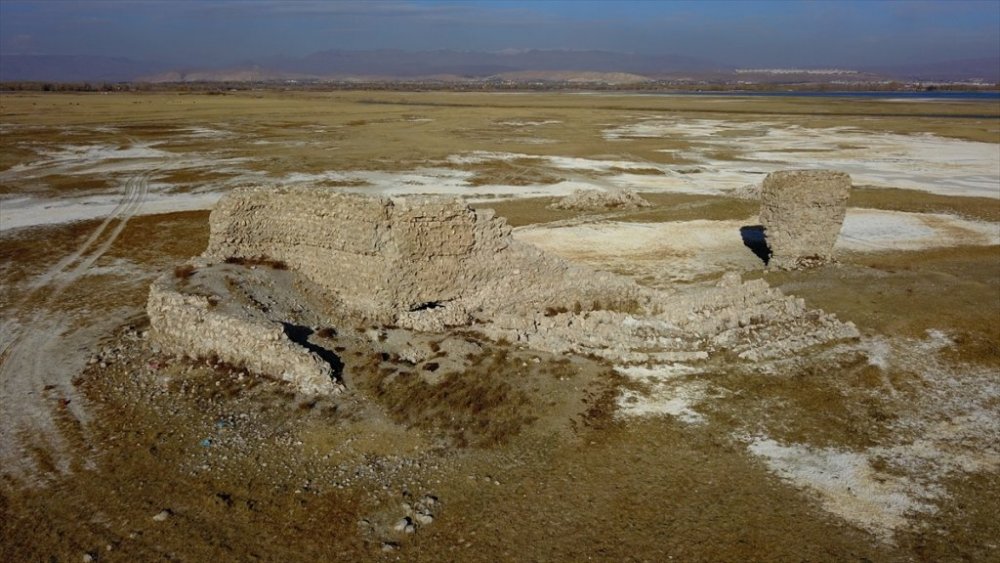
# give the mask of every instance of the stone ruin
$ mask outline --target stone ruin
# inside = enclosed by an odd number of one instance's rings
[[[352,326],[382,326],[415,333],[438,333],[458,328],[548,352],[593,355],[621,364],[656,364],[705,361],[720,353],[751,362],[786,357],[817,344],[857,336],[856,329],[768,286],[762,279],[744,283],[736,273],[727,274],[715,284],[665,292],[640,286],[629,278],[576,265],[512,239],[510,226],[490,210],[476,210],[456,199],[393,199],[348,194],[322,187],[266,188],[242,188],[225,195],[212,213],[210,242],[205,253],[153,282],[147,306],[153,340],[167,353],[217,359],[288,381],[307,394],[333,393],[343,388],[336,355],[316,344],[312,334],[322,330],[344,330]],[[385,339],[384,333],[360,331],[361,338]]]
[[[607,191],[592,189],[576,190],[569,195],[547,206],[552,209],[565,210],[592,211],[625,210],[649,207],[653,205],[632,190],[624,189]]]
[[[849,174],[828,170],[789,170],[774,172],[768,175],[762,184],[760,219],[764,229],[765,238],[770,251],[768,266],[780,269],[794,269],[821,265],[833,260],[833,248],[843,223],[846,212],[846,204],[852,182]]]
[[[380,323],[422,330],[441,330],[449,326],[467,326],[474,317],[500,310],[535,310],[562,304],[567,294],[586,302],[614,297],[618,300],[635,299],[636,290],[619,277],[592,272],[545,254],[536,248],[513,241],[510,226],[490,210],[474,210],[457,199],[392,199],[352,195],[336,191],[308,188],[249,188],[222,199],[210,217],[210,241],[203,257],[217,261],[265,256],[283,262],[350,308]]]

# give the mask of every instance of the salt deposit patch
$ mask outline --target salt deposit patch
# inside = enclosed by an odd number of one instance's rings
[[[651,285],[692,280],[714,272],[759,270],[762,266],[761,260],[744,244],[740,229],[758,223],[755,217],[743,220],[717,221],[702,220],[658,223],[599,222],[553,227],[541,225],[515,229],[515,237],[572,260],[578,260],[599,268],[616,271],[637,277],[655,277]],[[835,247],[838,251],[871,252],[889,250],[912,250],[963,245],[1000,245],[1000,224],[965,220],[944,214],[925,214],[850,208]]]
[[[739,228],[753,221],[713,221],[699,220],[690,222],[649,223],[602,222],[560,227],[532,227],[515,230],[515,238],[535,245],[571,260],[577,260],[602,269],[608,269],[641,278],[654,278],[650,285],[659,286],[681,281],[691,281],[701,276],[724,270],[746,271],[762,268],[761,261],[743,243]]]
[[[388,196],[441,195],[462,197],[471,201],[487,201],[505,197],[565,196],[579,189],[595,189],[596,185],[583,181],[567,180],[551,184],[512,185],[500,184],[487,184],[474,186],[469,183],[476,173],[457,169],[428,167],[405,171],[330,171],[315,173],[293,173],[283,176],[278,182],[286,184],[310,184],[324,181],[343,182],[359,181],[365,185],[342,187],[344,191]]]
[[[751,453],[764,459],[770,469],[797,486],[808,488],[818,494],[825,509],[849,521],[885,537],[907,523],[907,515],[918,512],[931,513],[936,508],[927,501],[935,495],[931,491],[908,479],[876,472],[871,468],[868,455],[832,448],[814,448],[800,444],[785,445],[768,438],[756,437],[749,442],[748,447]]]
[[[791,168],[827,168],[849,172],[857,184],[913,189],[948,195],[1000,197],[1000,147],[995,144],[951,139],[928,134],[906,135],[869,132],[848,127],[812,128],[769,122],[736,122],[702,119],[647,118],[633,123],[606,129],[603,134],[607,140],[622,141],[631,138],[666,138],[688,142],[692,146],[683,152],[685,157],[702,163],[709,169],[699,180],[712,184],[718,183],[717,175],[749,168],[755,173]],[[713,158],[711,154],[718,151],[734,152],[734,159],[722,160]],[[744,173],[742,183],[752,182],[756,179]]]
[[[482,164],[492,162],[533,162],[552,169],[558,173],[576,173],[585,177],[592,187],[627,188],[638,191],[651,191],[681,193],[701,195],[726,195],[748,184],[762,180],[765,175],[774,170],[775,166],[745,162],[730,169],[719,169],[713,166],[686,165],[681,167],[662,164],[648,161],[600,159],[562,156],[540,156],[521,153],[475,151],[448,157],[447,163],[459,166]],[[670,151],[676,157],[691,160],[701,160],[701,153],[688,151]],[[650,170],[659,171],[659,174],[648,174]]]
[[[703,381],[687,379],[683,376],[700,373],[698,369],[682,364],[668,364],[653,367],[631,366],[616,366],[615,371],[648,387],[645,391],[625,389],[617,399],[618,415],[625,417],[658,416],[667,415],[689,424],[704,423],[704,417],[693,408],[706,399],[709,385]]]
[[[234,137],[237,135],[229,130],[215,129],[204,127],[185,127],[178,131],[180,134],[190,138],[209,139],[225,139]]]
[[[153,147],[152,143],[130,145],[126,147],[106,144],[84,145],[65,145],[56,149],[37,149],[40,158],[30,162],[17,164],[0,174],[0,181],[12,179],[54,174],[91,173],[95,165],[109,161],[162,160],[170,160],[176,158],[176,154]]]
[[[885,374],[895,371],[916,379],[896,389],[891,378],[883,376],[882,387],[865,390],[849,387],[844,388],[853,400],[873,400],[892,415],[881,443],[860,450],[832,447],[818,447],[805,443],[781,443],[765,435],[743,438],[752,454],[762,458],[771,470],[783,478],[816,494],[827,510],[884,538],[909,525],[916,516],[933,513],[949,497],[948,480],[978,473],[992,476],[1000,467],[1000,385],[994,369],[972,365],[956,365],[943,360],[939,352],[953,343],[951,338],[941,330],[929,330],[923,339],[875,337],[862,339],[858,344],[843,345],[842,351],[859,350],[868,355],[869,363]]]
[[[849,209],[835,248],[841,250],[864,251],[895,250],[911,250],[962,245],[989,245],[1000,244],[1000,224],[965,220],[945,214],[926,214],[864,209]]]
[[[160,172],[203,168],[226,173],[244,172],[238,167],[250,159],[239,157],[215,157],[205,153],[177,153],[156,148],[156,143],[140,143],[127,146],[104,144],[82,145],[65,145],[57,149],[37,149],[40,159],[18,164],[0,173],[0,182],[8,182],[38,179],[43,180],[48,175],[113,175],[142,173],[154,168]]]
[[[563,122],[559,120],[509,120],[497,122],[497,125],[516,127],[534,127],[553,124],[559,124]]]
[[[3,199],[0,208],[0,232],[25,227],[57,224],[103,218],[108,216],[119,207],[122,197],[118,193],[86,197],[67,199],[49,199],[27,198]],[[136,211],[136,215],[144,215],[210,209],[221,196],[222,192],[204,192],[186,194],[170,195],[150,193]]]

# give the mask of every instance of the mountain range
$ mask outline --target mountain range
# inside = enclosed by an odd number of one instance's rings
[[[145,81],[150,82],[308,80],[428,80],[461,81],[477,80],[610,82],[617,83],[664,79],[716,80],[723,81],[749,80],[763,82],[794,81],[800,78],[795,72],[748,72],[723,63],[679,55],[649,55],[600,51],[552,50],[509,50],[497,52],[458,51],[452,50],[424,51],[379,50],[359,51],[327,50],[300,57],[276,57],[218,67],[183,67],[155,61],[139,61],[126,58],[77,55],[48,55],[0,54],[0,81],[103,82]],[[853,69],[847,80],[878,80],[883,79],[1000,82],[1000,62],[999,58],[947,61]],[[801,74],[813,81],[823,80],[822,75]]]

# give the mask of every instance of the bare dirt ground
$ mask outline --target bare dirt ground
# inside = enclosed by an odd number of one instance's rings
[[[347,93],[264,95],[3,95],[0,100],[0,557],[12,561],[280,560],[957,561],[1000,560],[1000,479],[1000,171],[1000,108],[994,103],[915,104],[805,99],[720,100],[692,97]],[[418,376],[427,366],[367,355],[347,337],[330,337],[346,365],[349,394],[320,400],[295,395],[280,384],[228,368],[164,356],[143,336],[146,287],[155,276],[205,248],[208,206],[232,185],[311,181],[356,191],[457,194],[495,209],[519,228],[514,235],[561,255],[659,286],[711,283],[729,269],[767,281],[860,327],[862,339],[793,359],[739,370],[722,360],[694,369],[642,370],[575,357],[557,357],[465,335],[427,336],[441,351],[463,350],[462,368],[431,386]],[[733,191],[773,168],[850,165],[865,181],[852,195],[838,264],[806,272],[768,272],[740,236],[740,227],[755,225],[756,204]],[[637,186],[653,208],[590,215],[546,208],[553,198],[577,187],[612,187]]]

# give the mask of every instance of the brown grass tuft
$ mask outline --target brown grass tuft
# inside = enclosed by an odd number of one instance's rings
[[[190,264],[185,264],[174,267],[174,274],[178,279],[185,280],[189,279],[195,272],[196,270],[195,266]]]

